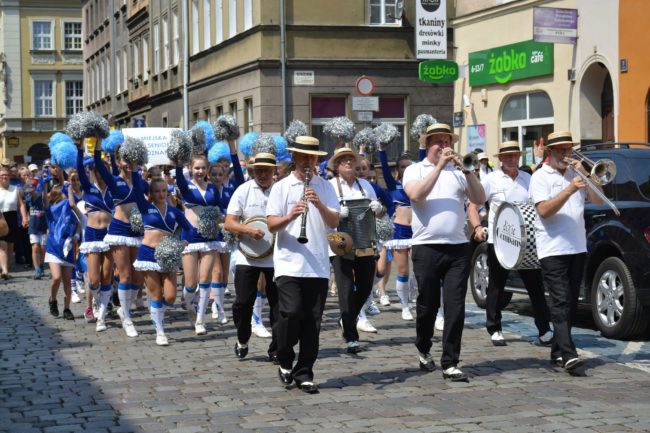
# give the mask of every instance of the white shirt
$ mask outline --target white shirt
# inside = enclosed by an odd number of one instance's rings
[[[328,255],[328,245],[327,234],[330,230],[313,204],[309,204],[308,209],[306,227],[307,243],[301,245],[297,240],[300,234],[302,216],[298,217],[277,233],[273,259],[273,264],[275,268],[275,277],[286,276],[316,278],[330,278],[330,265]],[[288,214],[295,204],[302,199],[304,188],[303,182],[296,177],[293,172],[273,186],[270,194],[266,212],[268,216],[284,216]],[[328,181],[318,176],[313,176],[309,186],[314,189],[322,203],[331,210],[339,213],[339,203],[333,187]]]
[[[584,187],[572,195],[557,213],[548,218],[540,218],[538,213],[535,221],[537,254],[539,259],[547,257],[581,253],[586,252],[586,236],[584,216],[584,205],[586,198],[586,191]],[[545,164],[533,174],[530,183],[529,194],[535,205],[539,203],[550,199],[556,196],[568,186],[576,175],[573,170],[566,170],[564,175]]]
[[[495,215],[500,205],[504,202],[512,203],[515,202],[527,202],[529,198],[528,191],[531,175],[518,169],[518,175],[514,180],[508,175],[501,170],[497,170],[486,175],[481,181],[481,183],[485,191],[487,201],[489,202],[488,227],[488,231],[489,235],[487,241],[488,243],[493,244],[494,240],[493,232]]]
[[[266,218],[266,208],[271,188],[267,188],[264,192],[254,180],[246,182],[238,187],[233,194],[227,208],[227,214],[239,217],[242,222],[252,217],[261,216]],[[273,267],[273,259],[272,255],[259,260],[248,259],[238,248],[235,253],[235,263],[237,264],[260,267]]]
[[[459,244],[469,242],[464,230],[466,217],[465,204],[467,181],[461,171],[455,169],[451,165],[447,165],[440,173],[436,182],[424,201],[411,203],[413,211],[412,225],[413,235],[412,245],[427,244]],[[426,159],[406,168],[402,182],[405,188],[410,181],[422,180],[436,167]]]

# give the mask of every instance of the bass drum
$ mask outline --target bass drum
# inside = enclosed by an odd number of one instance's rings
[[[495,254],[502,267],[508,270],[527,269],[539,269],[540,265],[537,255],[534,224],[536,216],[536,211],[533,205],[529,203],[503,203],[496,211],[492,236],[494,243]]]
[[[246,234],[238,236],[238,249],[248,258],[254,260],[260,260],[267,257],[273,253],[274,245],[276,236],[269,231],[266,218],[262,216],[255,216],[257,217],[252,217],[243,222],[244,225],[248,225],[261,230],[264,232],[264,238],[257,240]]]

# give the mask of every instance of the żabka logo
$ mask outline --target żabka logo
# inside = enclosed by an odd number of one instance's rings
[[[424,9],[428,12],[434,12],[439,9],[441,1],[442,0],[420,0],[420,3],[423,9]]]

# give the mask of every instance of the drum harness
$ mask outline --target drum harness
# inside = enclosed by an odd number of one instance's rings
[[[374,242],[372,247],[364,248],[353,248],[354,252],[344,256],[345,258],[354,259],[354,257],[364,257],[373,255],[377,257],[376,245]],[[343,198],[343,194],[341,184],[340,177],[336,176],[337,185],[339,196],[339,202],[341,206],[347,206],[346,202]],[[362,198],[367,198],[366,193],[360,183],[358,178],[355,176],[355,182],[359,189],[362,195]]]

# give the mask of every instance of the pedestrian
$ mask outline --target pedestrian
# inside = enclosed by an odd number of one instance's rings
[[[27,229],[29,222],[29,216],[23,198],[22,190],[16,186],[9,183],[10,173],[9,168],[3,165],[0,169],[0,209],[9,227],[9,231],[6,236],[0,237],[0,278],[5,280],[10,279],[9,268],[16,240],[16,236],[18,232],[19,222],[18,212],[20,212],[22,226]]]

